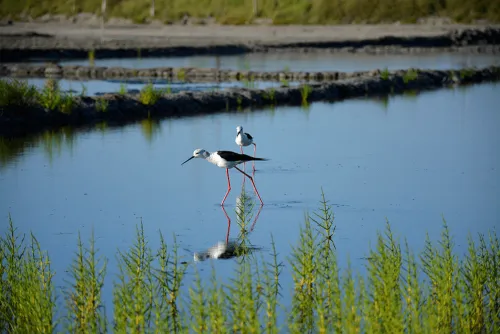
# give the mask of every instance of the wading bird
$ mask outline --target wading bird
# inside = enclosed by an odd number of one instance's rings
[[[253,140],[253,137],[248,133],[243,132],[243,127],[241,126],[237,126],[236,131],[237,129],[237,135],[235,139],[236,144],[241,147],[240,148],[241,154],[243,154],[243,146],[248,146],[253,144],[254,146],[254,158],[256,154],[256,145]],[[255,171],[255,164],[253,164],[253,168]]]
[[[262,205],[264,204],[258,192],[252,177],[237,167],[237,165],[243,163],[247,161],[266,161],[269,159],[252,157],[244,154],[241,154],[230,151],[218,151],[210,153],[203,149],[197,149],[193,152],[193,156],[188,159],[181,164],[182,165],[194,158],[200,158],[204,159],[213,164],[221,168],[225,168],[228,182],[228,189],[222,201],[221,206],[223,205],[231,189],[229,174],[229,169],[235,168],[242,173],[251,180],[254,189]]]

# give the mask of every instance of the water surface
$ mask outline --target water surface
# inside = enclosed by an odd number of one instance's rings
[[[187,67],[216,68],[238,70],[267,71],[281,71],[285,70],[300,71],[338,71],[351,72],[387,68],[391,70],[406,69],[413,67],[429,69],[456,69],[475,66],[482,67],[499,64],[497,55],[481,54],[470,54],[451,52],[434,53],[394,54],[333,53],[323,52],[314,53],[284,52],[278,53],[253,53],[241,55],[215,56],[171,57],[143,58],[95,59],[93,63],[97,66],[104,66],[109,67],[116,66],[130,68],[173,67]],[[88,60],[65,60],[58,63],[62,65],[92,65]]]
[[[21,233],[32,231],[51,256],[57,282],[61,284],[76,246],[77,231],[87,240],[93,228],[101,254],[109,259],[108,289],[116,273],[115,256],[117,250],[130,247],[137,225],[141,220],[152,247],[159,246],[159,230],[169,242],[174,233],[188,261],[192,258],[192,251],[205,249],[226,238],[228,229],[227,219],[219,204],[227,188],[225,171],[199,159],[180,165],[196,148],[238,150],[234,140],[237,124],[253,135],[257,144],[257,155],[272,160],[257,163],[255,181],[265,204],[250,236],[250,242],[267,250],[262,253],[267,257],[272,233],[283,262],[297,238],[305,211],[318,208],[322,188],[333,207],[337,226],[335,241],[342,266],[349,255],[356,270],[361,270],[370,243],[376,243],[376,230],[382,230],[388,218],[398,238],[406,237],[415,251],[421,250],[427,231],[432,241],[440,237],[443,216],[447,220],[459,254],[465,251],[467,233],[484,233],[498,225],[500,190],[500,140],[499,123],[500,86],[491,83],[465,88],[427,92],[417,96],[396,96],[385,101],[352,100],[335,103],[314,103],[308,109],[287,107],[253,112],[240,112],[140,123],[121,128],[110,129],[103,125],[92,131],[76,133],[67,128],[59,137],[46,134],[27,144],[18,141],[15,148],[4,140],[1,145],[0,194],[1,232],[5,232],[9,212]],[[224,206],[232,221],[230,237],[238,235],[234,209],[237,197],[241,191],[243,175],[233,169],[230,173],[233,188]],[[233,268],[234,260],[217,262],[217,271],[225,278]],[[288,297],[291,288],[289,275],[285,273],[283,287]],[[254,195],[247,180],[245,189],[250,197]],[[208,269],[211,265],[205,261],[199,267]],[[110,289],[104,295],[110,300]]]

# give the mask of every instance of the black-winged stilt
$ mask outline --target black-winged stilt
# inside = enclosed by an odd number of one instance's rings
[[[253,144],[254,146],[254,158],[256,154],[256,145],[253,140],[253,137],[248,133],[243,132],[243,128],[242,126],[238,126],[236,127],[237,133],[237,137],[236,135],[235,141],[238,146],[240,146],[240,150],[243,155],[243,146],[248,146]],[[255,166],[253,163],[253,168],[255,171]]]
[[[264,204],[258,192],[252,177],[237,167],[237,165],[243,163],[247,161],[266,161],[269,159],[253,157],[243,154],[236,153],[231,151],[217,151],[211,153],[203,149],[197,149],[193,152],[193,156],[188,159],[181,164],[182,165],[194,158],[200,158],[204,159],[213,164],[221,168],[225,168],[228,182],[228,189],[222,201],[221,206],[223,205],[231,189],[229,174],[229,169],[235,168],[251,180],[254,189],[262,205]]]

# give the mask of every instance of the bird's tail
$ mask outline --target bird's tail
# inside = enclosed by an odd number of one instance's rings
[[[271,159],[263,158],[259,158],[255,157],[255,159],[253,156],[251,160],[262,161],[267,161]]]

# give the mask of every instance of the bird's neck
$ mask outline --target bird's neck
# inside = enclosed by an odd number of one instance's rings
[[[210,162],[213,162],[213,154],[209,152],[206,152],[203,157],[204,157],[204,159]]]

